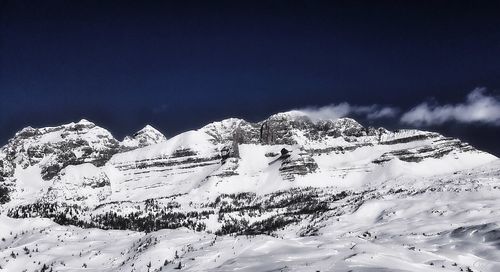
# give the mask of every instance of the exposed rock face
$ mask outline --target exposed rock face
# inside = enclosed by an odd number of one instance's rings
[[[232,118],[217,122],[212,123],[200,129],[210,135],[213,139],[213,143],[227,143],[233,141],[239,144],[289,145],[300,144],[301,140],[306,139],[312,141],[320,141],[327,137],[358,137],[367,135],[372,136],[388,133],[388,131],[382,128],[378,129],[370,128],[366,129],[356,121],[350,118],[342,118],[334,120],[324,120],[314,121],[301,112],[291,111],[292,112],[279,113],[271,116],[266,120],[256,123],[249,123],[244,120]]]
[[[74,165],[84,163],[91,163],[97,166],[103,166],[113,155],[119,151],[119,144],[108,131],[86,120],[82,120],[77,123],[72,123],[55,127],[39,128],[39,129],[28,127],[20,131],[10,140],[6,146],[2,147],[2,153],[5,154],[2,174],[5,178],[13,174],[14,165],[18,165],[23,168],[30,166],[38,165],[42,170],[42,175],[43,179],[48,180],[56,176],[60,170],[69,165]]]
[[[134,149],[135,148],[139,148],[167,141],[167,138],[163,134],[153,127],[148,125],[142,129],[137,132],[132,136],[126,136],[124,140],[122,141],[122,145],[128,148]]]
[[[297,175],[306,175],[314,172],[318,167],[317,163],[315,161],[312,156],[304,152],[297,154],[293,154],[287,158],[283,160],[279,169],[280,173],[285,180],[293,181]]]
[[[312,141],[320,141],[326,137],[351,137],[372,136],[387,133],[382,129],[377,130],[373,128],[366,129],[356,121],[350,118],[341,118],[334,120],[325,120],[313,121],[306,115],[300,112],[293,111],[273,115],[263,122],[258,123],[260,126],[260,135],[259,139],[261,143],[266,144],[288,144],[286,145],[300,144],[300,138],[306,139]]]
[[[466,152],[475,150],[473,147],[456,139],[448,138],[443,137],[437,134],[430,134],[426,135],[417,135],[380,143],[383,144],[390,144],[407,143],[412,141],[428,139],[432,140],[431,145],[392,151],[385,153],[377,159],[372,162],[376,163],[382,163],[396,158],[403,161],[410,162],[419,162],[427,158],[440,158],[453,152]]]
[[[235,158],[239,158],[239,144],[248,143],[257,143],[256,133],[257,125],[249,123],[244,120],[235,118],[231,118],[222,121],[209,124],[200,129],[200,131],[205,133],[210,136],[210,142],[216,145],[223,145],[221,157],[226,158],[232,157]]]
[[[7,158],[6,154],[3,153],[1,149],[0,152],[0,182],[4,181],[6,177],[12,177],[12,176],[14,173],[14,164],[9,160]]]

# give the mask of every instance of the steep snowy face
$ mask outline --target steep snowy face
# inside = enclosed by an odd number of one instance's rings
[[[220,146],[214,143],[212,137],[202,131],[188,131],[172,138],[165,142],[126,152],[115,155],[108,163],[108,168],[113,169],[112,174],[116,193],[110,197],[117,200],[142,200],[153,197],[166,196],[185,193],[192,189],[197,185],[208,175],[221,165],[221,155]]]
[[[77,165],[69,165],[58,173],[51,181],[50,190],[47,190],[43,195],[43,201],[45,202],[54,203],[61,202],[67,205],[79,205],[92,208],[110,195],[111,195],[111,186],[109,177],[103,169],[92,164],[88,163]]]
[[[20,131],[10,140],[6,146],[2,147],[0,154],[1,164],[1,174],[3,178],[11,177],[17,167],[24,169],[30,166],[38,165],[41,170],[42,179],[48,180],[56,176],[59,171],[68,165],[72,165],[84,163],[91,163],[98,166],[104,165],[111,157],[111,156],[119,151],[119,143],[113,137],[110,132],[86,120],[82,120],[77,123],[72,123],[55,127],[37,128],[27,127]]]
[[[164,135],[153,127],[147,124],[145,127],[137,132],[132,136],[126,136],[124,140],[120,143],[124,146],[128,148],[138,148],[147,146],[164,142],[168,139]]]

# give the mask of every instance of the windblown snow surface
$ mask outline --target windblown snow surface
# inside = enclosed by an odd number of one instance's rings
[[[384,130],[353,135],[346,133],[313,137],[310,130],[292,124],[282,136],[284,141],[264,142],[262,134],[264,123],[253,124],[237,119],[229,119],[165,140],[154,129],[154,137],[162,141],[131,149],[129,138],[104,165],[86,162],[64,165],[52,179],[42,179],[40,169],[47,157],[24,166],[14,163],[5,177],[3,183],[10,189],[10,200],[1,205],[0,226],[0,270],[7,271],[369,271],[471,271],[500,272],[500,160],[490,154],[476,150],[464,143],[434,133],[417,131],[389,132]],[[123,226],[107,217],[113,213],[123,219]],[[153,225],[144,226],[132,220],[133,215]],[[243,135],[240,141],[235,140],[235,126]],[[259,133],[258,139],[252,139],[253,128]],[[279,155],[284,147],[290,153]]]

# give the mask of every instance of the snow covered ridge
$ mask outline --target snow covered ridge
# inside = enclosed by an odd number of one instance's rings
[[[2,164],[0,164],[0,179],[12,176],[17,166],[25,169],[30,166],[38,165],[41,170],[42,178],[46,180],[52,179],[65,167],[69,165],[76,165],[84,163],[91,163],[97,166],[102,166],[115,154],[123,151],[167,141],[165,137],[151,126],[147,126],[132,137],[128,137],[122,142],[117,141],[110,132],[86,120],[83,119],[77,123],[71,123],[55,127],[37,128],[27,127],[18,132],[13,138],[9,140],[8,144],[0,149],[0,157]]]
[[[168,139],[150,125],[120,142],[107,131],[86,120],[50,128],[24,128],[0,150],[0,239],[0,266],[10,271],[47,271],[51,268],[55,271],[166,271],[180,269],[191,271],[280,271],[372,271],[500,271],[498,250],[500,243],[500,161],[493,155],[477,150],[466,143],[431,132],[412,130],[389,131],[383,128],[366,128],[351,118],[313,121],[300,111],[275,114],[257,124],[233,118],[209,124],[199,129],[183,133]]]

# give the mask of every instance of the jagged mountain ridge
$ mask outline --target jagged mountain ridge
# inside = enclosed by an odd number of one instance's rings
[[[456,139],[447,138],[436,133],[414,130],[388,131],[382,128],[365,128],[351,118],[313,121],[301,112],[292,111],[273,115],[263,121],[255,123],[233,118],[209,124],[198,130],[180,134],[168,140],[157,130],[148,126],[121,142],[117,141],[110,132],[86,120],[61,126],[37,129],[26,128],[17,133],[2,150],[2,179],[16,180],[16,169],[40,168],[41,179],[53,181],[56,188],[67,172],[78,172],[78,168],[82,167],[81,173],[96,172],[116,188],[109,196],[109,201],[138,200],[182,194],[204,190],[213,192],[211,198],[218,193],[232,193],[238,191],[219,185],[225,183],[231,184],[236,179],[254,179],[246,185],[246,190],[255,192],[261,189],[266,192],[307,185],[305,180],[310,176],[320,179],[330,179],[334,181],[319,186],[335,186],[335,179],[352,179],[350,186],[361,186],[360,172],[371,173],[387,167],[392,163],[421,162],[426,160],[452,156],[458,161],[458,157],[474,154],[487,160],[494,157]],[[255,176],[274,167],[278,171],[269,171],[284,182],[272,181],[268,184]],[[286,159],[281,159],[278,155],[283,147],[291,152]],[[357,157],[350,161],[345,158],[350,156]],[[65,167],[73,166],[60,174]],[[276,185],[274,189],[265,188]],[[331,165],[333,159],[337,165]],[[139,193],[142,197],[133,197]],[[84,165],[89,163],[95,167]]]
[[[42,178],[48,180],[54,177],[60,170],[68,165],[87,163],[92,163],[101,166],[105,164],[113,154],[117,153],[119,148],[119,142],[107,131],[86,120],[82,120],[77,123],[72,123],[56,127],[36,128],[28,127],[21,130],[1,149],[3,165],[2,178],[13,176],[16,167],[26,168],[30,166],[38,165],[41,169]]]
[[[47,180],[53,178],[60,170],[69,165],[76,165],[84,163],[91,163],[97,166],[103,166],[114,154],[141,147],[166,141],[166,137],[154,128],[148,125],[132,136],[134,137],[127,137],[121,142],[115,139],[110,132],[84,119],[76,123],[71,123],[54,127],[37,128],[27,127],[16,133],[14,137],[4,146],[0,150],[2,165],[0,178],[5,178],[13,175],[16,165],[24,168],[38,164],[42,170],[42,177]]]
[[[234,118],[212,123],[199,129],[183,133],[166,140],[148,127],[119,143],[110,133],[87,121],[45,129],[30,134],[18,133],[0,152],[3,163],[3,185],[10,190],[10,201],[2,205],[2,212],[12,218],[49,218],[60,224],[105,229],[123,229],[146,232],[187,228],[201,233],[222,235],[231,234],[259,235],[264,234],[289,238],[323,236],[330,232],[329,227],[342,217],[351,218],[364,209],[372,210],[370,202],[391,199],[411,199],[424,196],[430,200],[449,193],[465,194],[470,191],[497,190],[497,158],[458,140],[445,137],[437,133],[414,130],[389,131],[382,128],[366,128],[350,118],[314,121],[300,112],[293,111],[274,115],[257,124]],[[43,170],[57,161],[58,167],[50,177]],[[125,271],[128,266],[110,265],[111,271]],[[391,213],[383,211],[381,222],[392,219]],[[174,267],[155,262],[155,269]],[[78,151],[93,146],[93,152],[78,153]],[[38,153],[25,151],[32,148],[48,152]],[[473,170],[482,165],[491,165],[481,170]],[[196,271],[196,262],[192,260],[191,269]],[[142,137],[143,132],[150,132],[151,137]],[[151,139],[141,147],[141,139]],[[52,137],[54,133],[72,135]],[[367,229],[360,227],[359,236]],[[79,154],[66,155],[74,150]],[[61,159],[72,158],[69,163]],[[494,224],[487,229],[497,229]],[[50,136],[50,141],[42,140]],[[369,213],[363,216],[374,217]]]

